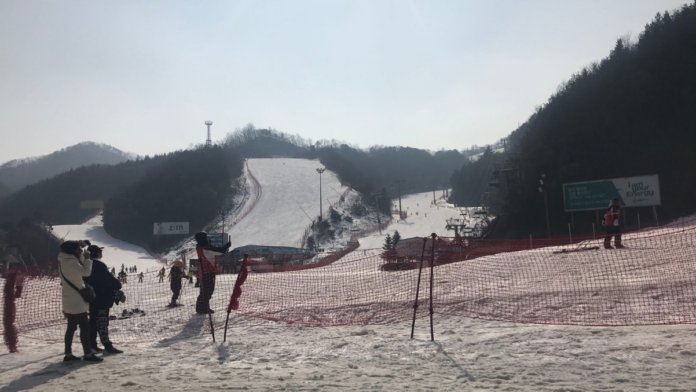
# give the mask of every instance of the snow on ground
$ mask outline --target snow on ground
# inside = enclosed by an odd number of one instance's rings
[[[260,196],[255,206],[247,215],[228,230],[233,242],[233,247],[248,245],[268,245],[301,247],[303,233],[319,215],[319,175],[316,169],[322,167],[321,162],[313,160],[282,158],[272,159],[251,159],[247,161],[249,170],[259,183],[251,183],[252,188],[260,186]],[[326,215],[330,205],[337,203],[341,195],[347,188],[341,185],[336,175],[327,170],[321,176],[323,216]]]
[[[377,326],[303,327],[234,317],[225,343],[213,342],[209,334],[188,338],[167,338],[144,343],[116,342],[125,354],[107,356],[101,364],[62,363],[62,342],[39,340],[20,335],[19,354],[0,353],[0,390],[5,391],[206,391],[229,390],[274,391],[361,391],[369,390],[450,391],[472,390],[537,391],[689,391],[696,387],[696,328],[692,325],[629,327],[590,327],[518,324],[485,321],[435,314],[433,320],[435,341],[431,341],[429,319],[419,318],[415,324],[415,338],[410,340],[411,322]],[[261,186],[262,194],[256,205],[235,227],[237,244],[269,242],[294,245],[308,219],[292,202],[306,210],[317,209],[318,182],[314,160],[250,160],[249,167]],[[384,235],[398,229],[403,238],[428,235],[433,232],[446,236],[443,218],[457,217],[458,212],[443,205],[432,205],[432,194],[419,194],[401,200],[409,215],[403,222],[394,221],[382,232],[361,240],[362,247],[381,247]],[[137,265],[139,269],[159,269],[157,261],[141,249],[110,238],[96,219],[81,225],[55,227],[55,234],[71,239],[87,239],[106,247],[104,254],[107,265]],[[193,316],[188,323],[170,328],[203,329],[204,318]],[[304,187],[297,180],[299,175],[287,166],[297,164],[307,178]],[[247,232],[264,227],[257,234],[264,240],[258,242]],[[72,345],[79,354],[79,344],[76,338]],[[284,220],[304,221],[301,226]],[[296,182],[282,186],[289,178]],[[332,177],[325,172],[321,181]],[[309,192],[310,182],[317,183]]]
[[[113,238],[104,230],[101,215],[98,215],[81,225],[57,225],[53,227],[53,233],[57,238],[65,240],[88,240],[92,243],[105,248],[103,251],[104,255],[104,260],[108,267],[114,267],[118,273],[123,263],[126,267],[136,266],[138,271],[154,271],[160,269],[163,265],[154,256],[149,254],[144,248]]]
[[[432,233],[445,237],[454,237],[454,232],[445,229],[447,218],[461,218],[460,210],[444,200],[438,190],[434,196],[432,192],[426,192],[403,196],[401,201],[402,211],[407,213],[406,219],[399,220],[397,214],[387,226],[382,228],[381,235],[378,231],[359,239],[361,248],[381,248],[384,244],[386,234],[393,235],[396,230],[403,239],[414,237],[428,237]],[[396,209],[398,209],[398,201],[396,201]]]
[[[531,391],[691,391],[696,383],[694,326],[604,327],[537,326],[434,316],[435,340],[431,342],[427,319],[417,319],[415,339],[409,339],[410,323],[382,326],[312,328],[273,324],[231,329],[226,343],[213,343],[210,336],[121,346],[126,353],[106,357],[104,363],[93,365],[61,363],[61,344],[22,340],[19,354],[0,354],[0,389],[4,391],[212,391],[235,390],[264,391],[479,391],[484,390]]]

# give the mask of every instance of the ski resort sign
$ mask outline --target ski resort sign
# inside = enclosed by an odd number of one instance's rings
[[[189,222],[164,222],[160,223],[153,223],[153,235],[185,235],[189,234]]]
[[[566,212],[605,209],[611,199],[618,198],[625,207],[635,207],[656,206],[661,204],[658,175],[629,177],[563,184],[564,207]]]

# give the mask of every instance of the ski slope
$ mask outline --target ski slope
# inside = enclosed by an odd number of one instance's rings
[[[324,166],[319,161],[313,160],[282,158],[270,158],[266,159],[248,159],[247,164],[247,183],[253,194],[258,196],[250,198],[248,204],[254,204],[252,209],[243,217],[231,216],[229,220],[233,224],[228,230],[232,239],[233,247],[248,245],[267,245],[301,247],[303,234],[319,215],[319,175],[316,169]],[[326,215],[330,206],[338,203],[341,196],[348,188],[341,185],[335,173],[326,170],[321,176],[323,216]]]

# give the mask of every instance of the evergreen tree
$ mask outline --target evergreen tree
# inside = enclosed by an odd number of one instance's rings
[[[385,241],[383,245],[383,249],[385,250],[389,250],[393,249],[393,242],[392,238],[388,233],[385,238]]]
[[[397,231],[395,231],[392,237],[392,246],[395,248],[399,242],[401,238],[401,236],[399,232]]]

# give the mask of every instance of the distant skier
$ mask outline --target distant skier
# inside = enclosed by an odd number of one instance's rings
[[[210,243],[206,232],[199,232],[194,237],[197,243],[196,248],[198,259],[198,281],[200,285],[200,292],[196,302],[196,313],[201,314],[207,314],[215,312],[210,307],[209,302],[213,294],[215,286],[215,278],[217,271],[217,267],[215,259],[216,255],[226,253],[231,246],[230,242],[221,247],[213,247]]]
[[[144,273],[141,271],[138,275],[138,282],[141,283],[143,282],[144,277]]]
[[[611,200],[611,201],[604,215],[602,225],[605,227],[606,233],[604,240],[604,248],[608,249],[612,249],[611,242],[612,237],[614,237],[614,246],[619,249],[624,247],[621,242],[622,228],[622,213],[618,197]]]
[[[159,283],[163,282],[165,275],[166,271],[164,267],[162,267],[162,268],[158,273]]]
[[[173,307],[177,306],[177,300],[180,294],[181,289],[182,285],[181,281],[184,276],[183,273],[183,262],[179,260],[175,260],[170,270],[169,274],[170,284],[170,288],[172,292],[172,297],[170,303],[167,307]]]

